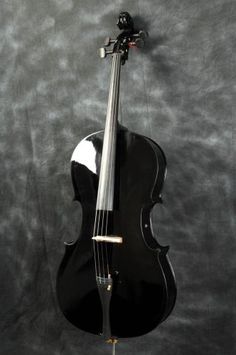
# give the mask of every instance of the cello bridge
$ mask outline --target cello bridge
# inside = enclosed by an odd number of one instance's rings
[[[96,235],[98,236],[93,236],[92,239],[98,242],[102,242],[115,243],[123,243],[123,238],[119,236],[112,235],[108,236],[104,236]]]

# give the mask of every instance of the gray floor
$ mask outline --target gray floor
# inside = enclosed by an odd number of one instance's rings
[[[118,345],[116,355],[233,355],[235,351],[236,326],[235,315],[236,288],[235,283],[235,262],[236,242],[234,205],[235,197],[235,63],[236,8],[234,0],[113,1],[77,0],[3,0],[0,5],[1,121],[1,167],[0,172],[1,190],[1,288],[0,297],[1,355],[88,355],[111,354],[111,349],[98,338],[77,330],[65,320],[59,311],[55,296],[55,280],[57,268],[63,254],[63,241],[76,238],[80,223],[80,207],[71,202],[73,194],[70,178],[70,157],[75,146],[82,138],[104,126],[110,67],[110,60],[99,60],[96,52],[106,35],[115,36],[119,33],[115,25],[117,14],[122,10],[130,11],[139,25],[147,28],[150,35],[146,49],[132,52],[122,72],[121,97],[121,120],[129,129],[150,137],[160,144],[167,156],[168,169],[163,206],[153,210],[154,229],[161,244],[170,244],[170,257],[175,270],[178,284],[178,297],[175,309],[166,322],[149,334],[140,338],[123,340]]]

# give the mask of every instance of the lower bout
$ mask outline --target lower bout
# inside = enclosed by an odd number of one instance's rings
[[[152,308],[150,304],[136,304],[131,300],[129,301],[117,298],[115,302],[113,298],[113,303],[111,303],[110,315],[111,327],[111,331],[112,335],[120,338],[141,336],[145,334],[156,328],[161,321],[165,312],[165,308],[163,302],[160,302],[163,304],[152,304]]]
[[[162,320],[165,313],[166,305],[166,298],[163,297],[163,291],[155,297],[151,296],[148,300],[146,296],[137,303],[131,296],[126,298],[114,293],[112,296],[110,306],[110,317],[111,335],[119,338],[134,337],[142,335],[147,333],[154,329]],[[95,289],[76,302],[72,302],[60,306],[66,318],[75,326],[80,329],[93,334],[102,335],[103,323],[102,308],[98,290]]]

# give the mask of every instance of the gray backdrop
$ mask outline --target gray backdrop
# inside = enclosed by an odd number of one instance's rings
[[[234,0],[147,0],[143,1],[73,0],[2,0],[0,6],[1,116],[1,221],[1,296],[0,318],[1,332],[0,355],[85,355],[111,354],[111,348],[99,338],[78,330],[65,320],[58,308],[55,295],[55,280],[57,269],[64,252],[63,241],[77,238],[81,217],[80,205],[72,203],[73,193],[70,176],[70,159],[73,149],[82,138],[104,126],[110,67],[110,60],[100,60],[96,52],[107,35],[116,36],[119,32],[115,24],[118,13],[122,10],[130,11],[140,25],[149,30],[150,38],[146,50],[133,50],[122,72],[121,97],[121,120],[129,129],[150,137],[160,144],[167,156],[168,171],[164,194],[164,205],[153,210],[154,229],[158,240],[162,245],[171,244],[169,255],[175,270],[178,286],[178,298],[174,311],[166,321],[151,333],[139,338],[122,340],[117,348],[117,355],[231,355],[235,354],[236,320],[235,254],[236,250],[234,209],[235,189],[235,122],[234,118],[235,90],[236,5]]]

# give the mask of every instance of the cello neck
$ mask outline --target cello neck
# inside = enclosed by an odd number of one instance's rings
[[[104,134],[102,154],[101,165],[99,180],[98,193],[97,197],[96,210],[101,210],[112,211],[113,209],[114,192],[115,172],[116,141],[118,116],[119,98],[120,77],[121,59],[121,53],[114,53],[112,56],[112,63],[110,85],[106,118],[106,121]]]

